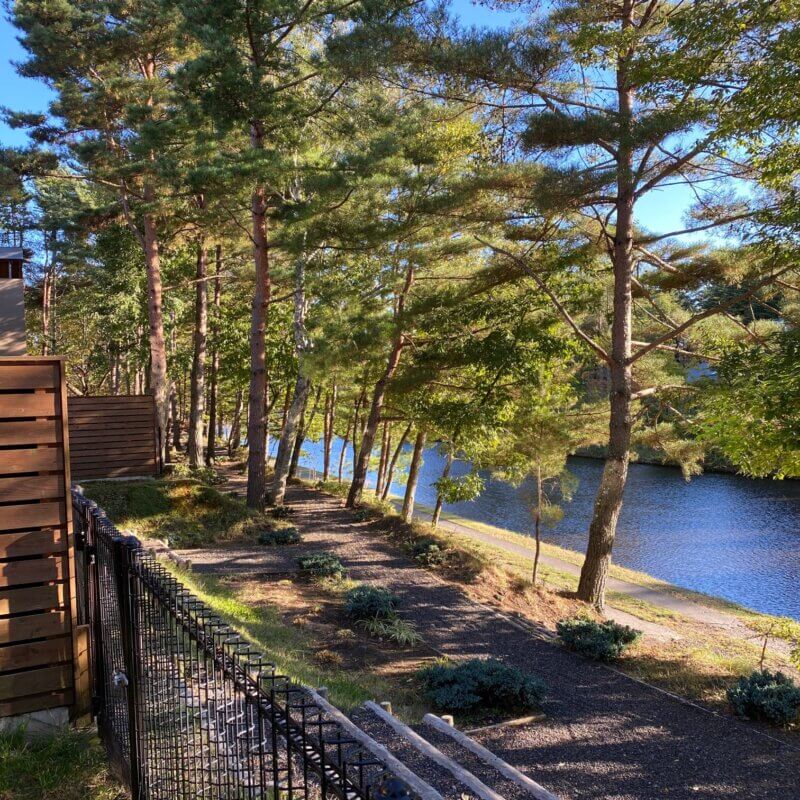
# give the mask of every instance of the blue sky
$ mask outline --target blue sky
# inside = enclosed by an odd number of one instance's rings
[[[14,69],[13,62],[24,59],[24,52],[16,40],[14,28],[3,14],[0,24],[0,105],[23,111],[45,111],[52,94],[46,85],[39,81],[21,78]],[[637,205],[638,222],[653,231],[664,232],[683,228],[683,215],[694,199],[690,189],[682,187],[672,187],[647,194]],[[514,14],[492,10],[471,0],[451,0],[452,7],[465,24],[481,26],[495,26],[507,24],[513,20]],[[20,145],[26,142],[27,138],[24,132],[11,130],[0,122],[0,141],[4,145]]]

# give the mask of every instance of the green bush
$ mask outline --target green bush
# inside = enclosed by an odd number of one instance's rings
[[[577,617],[559,621],[556,626],[559,637],[567,647],[591,659],[603,661],[610,661],[619,657],[624,650],[640,638],[642,632],[612,621],[599,622],[589,619]]]
[[[540,707],[547,690],[545,684],[537,677],[495,659],[473,659],[457,664],[438,663],[423,668],[418,673],[426,696],[437,709],[451,711],[476,711],[480,709],[498,710],[516,713]]]
[[[375,514],[373,510],[366,506],[362,506],[354,510],[353,516],[355,520],[361,522],[370,520],[374,518]]]
[[[412,554],[415,560],[424,566],[429,567],[435,567],[443,565],[446,559],[446,551],[437,539],[430,537],[424,537],[414,542],[412,548]]]
[[[288,526],[283,528],[266,530],[262,531],[258,537],[258,543],[262,545],[269,546],[285,545],[298,543],[301,541],[301,537],[296,527],[292,526]]]
[[[272,517],[276,519],[286,519],[293,513],[293,509],[289,506],[285,505],[278,505],[270,508],[269,512]]]
[[[346,570],[340,559],[335,554],[325,551],[319,551],[299,558],[298,563],[301,570],[305,573],[313,577],[321,578],[328,577],[335,577],[340,578],[346,576]]]
[[[742,676],[735,686],[728,689],[727,695],[731,705],[738,715],[752,719],[762,720],[778,726],[786,726],[797,720],[800,713],[800,689],[791,678],[780,672],[774,673],[767,671],[755,671],[748,677]]]
[[[387,589],[369,585],[363,584],[350,590],[346,597],[346,609],[348,614],[356,620],[377,619],[388,619],[394,616],[396,607],[399,599]]]

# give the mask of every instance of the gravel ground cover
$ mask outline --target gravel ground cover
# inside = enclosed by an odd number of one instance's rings
[[[387,587],[401,597],[401,615],[415,623],[428,644],[451,657],[497,657],[542,676],[551,689],[544,706],[547,719],[526,727],[496,731],[482,735],[479,741],[553,792],[565,797],[613,800],[649,800],[657,798],[800,800],[800,749],[797,736],[772,731],[688,704],[576,655],[525,630],[506,617],[468,598],[459,588],[418,567],[386,539],[370,533],[368,523],[357,522],[335,499],[297,485],[290,489],[288,499],[296,508],[293,518],[307,543],[338,553],[353,578]],[[193,551],[193,562],[213,572],[215,554]],[[259,572],[258,564],[247,563],[247,571]]]

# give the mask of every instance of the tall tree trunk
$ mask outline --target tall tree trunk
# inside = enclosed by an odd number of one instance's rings
[[[535,552],[532,573],[532,583],[535,588],[537,582],[541,545],[541,521],[542,499],[542,480],[541,465],[537,463],[536,472],[536,507],[534,515],[535,541]]]
[[[335,434],[334,429],[336,413],[337,387],[334,383],[328,399],[324,443],[323,466],[323,482],[326,482],[330,476],[330,466],[332,450],[332,445]]]
[[[266,354],[265,349],[267,316],[271,290],[267,220],[267,198],[265,186],[257,186],[253,193],[251,202],[252,234],[254,249],[255,285],[252,307],[250,338],[250,379],[248,413],[248,461],[247,506],[253,508],[262,508],[264,503],[266,459],[265,446],[266,425],[264,414],[264,407],[266,384]],[[263,149],[263,126],[256,120],[251,127],[251,146],[255,149]]]
[[[406,270],[403,286],[398,296],[395,312],[395,321],[398,328],[392,342],[392,347],[383,373],[374,387],[371,404],[357,460],[354,464],[354,473],[345,507],[354,508],[360,501],[362,492],[366,481],[371,453],[385,398],[389,383],[394,375],[399,364],[404,344],[404,335],[402,330],[405,302],[414,280],[414,266],[410,262]]]
[[[633,170],[633,145],[631,136],[634,92],[628,81],[626,54],[618,57],[617,74],[617,89],[621,135],[617,161],[616,229],[613,245],[614,288],[610,375],[611,379],[610,420],[608,453],[595,502],[585,560],[581,572],[577,596],[601,610],[604,605],[606,584],[618,518],[621,510],[628,471],[632,421],[631,409],[632,377],[630,362],[632,333],[631,328],[635,184]],[[627,30],[632,24],[632,0],[626,0],[623,27]]]
[[[302,426],[300,420],[307,402],[312,380],[305,374],[304,355],[310,344],[305,325],[306,304],[305,293],[305,257],[302,255],[295,260],[295,272],[293,327],[294,347],[298,365],[298,372],[291,404],[285,414],[276,459],[273,480],[270,495],[270,502],[275,505],[283,504],[287,481],[296,462],[294,453],[297,448],[296,439]]]
[[[443,496],[441,492],[437,492],[437,496],[434,510],[432,518],[432,525],[434,528],[438,526],[443,505]],[[454,459],[453,450],[456,444],[452,443],[447,455],[445,464],[440,479],[445,480],[449,477]]]
[[[388,455],[391,444],[391,432],[388,421],[384,421],[381,442],[381,448],[375,488],[375,493],[377,497],[381,496],[383,489],[383,483],[388,462]]]
[[[237,392],[236,397],[235,404],[228,441],[228,452],[229,458],[241,446],[241,421],[243,406],[243,389],[240,388]]]
[[[289,478],[295,478],[297,473],[298,466],[303,444],[306,436],[307,431],[311,428],[318,409],[321,392],[321,387],[319,387],[316,393],[314,402],[310,414],[306,417],[305,408],[301,416],[300,423],[297,430],[289,471]]]
[[[348,419],[345,435],[342,442],[342,446],[339,457],[338,466],[338,483],[342,484],[342,479],[343,469],[347,446],[349,439],[351,427],[353,423],[353,419]]]
[[[173,387],[170,394],[172,433],[172,445],[176,452],[180,452],[181,448],[181,430],[178,403],[177,391]]]
[[[167,423],[169,414],[170,390],[167,372],[167,364],[162,303],[162,283],[159,247],[156,222],[152,214],[146,213],[143,218],[143,240],[147,278],[150,365],[149,386],[154,395],[158,423],[161,433],[162,460],[165,456],[165,441],[167,433]],[[144,194],[145,203],[152,203],[155,199],[155,193],[152,187],[145,187]]]
[[[200,241],[197,248],[196,294],[193,359],[191,376],[188,448],[188,460],[191,467],[196,469],[204,463],[203,446],[204,435],[203,422],[205,399],[205,375],[207,340],[208,297],[207,276],[207,254],[204,241]]]
[[[382,494],[380,499],[386,500],[390,493],[395,467],[412,427],[410,422],[403,432],[390,460],[387,471]]]
[[[401,515],[404,521],[409,522],[412,520],[415,500],[415,497],[426,439],[426,433],[423,431],[419,431],[416,437],[409,473],[408,480],[406,485]]]
[[[217,436],[221,434],[221,427],[222,417],[217,408],[219,357],[219,335],[221,299],[221,285],[220,281],[221,263],[221,245],[216,245],[215,252],[215,270],[212,330],[212,355],[210,368],[209,405],[209,418],[206,451],[206,464],[210,466],[215,461]]]

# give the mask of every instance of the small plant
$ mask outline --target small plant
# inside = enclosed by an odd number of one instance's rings
[[[371,636],[382,639],[389,639],[399,646],[406,647],[421,643],[422,639],[414,624],[395,616],[387,619],[375,618],[358,620],[357,624]]]
[[[480,709],[493,709],[515,713],[540,707],[547,691],[545,684],[538,678],[495,659],[473,659],[456,664],[441,662],[422,668],[418,673],[426,696],[437,709],[451,711],[476,711]]]
[[[317,578],[335,577],[340,578],[346,576],[346,570],[340,559],[335,554],[325,551],[319,551],[299,558],[298,563],[301,570],[312,577]]]
[[[286,519],[293,513],[293,509],[289,506],[285,505],[279,505],[272,507],[269,511],[270,515],[275,519],[281,520]]]
[[[446,562],[447,552],[439,541],[431,537],[425,537],[414,542],[412,549],[412,554],[415,560],[424,566],[429,567],[436,567],[441,566]]]
[[[593,660],[610,661],[619,657],[624,650],[640,638],[642,632],[612,621],[599,622],[586,618],[576,617],[559,621],[556,626],[559,637],[567,647]]]
[[[339,668],[343,665],[343,657],[338,653],[328,649],[323,649],[316,652],[314,656],[315,660],[320,664],[324,666]]]
[[[354,509],[353,516],[356,521],[362,522],[370,520],[374,517],[374,512],[369,507],[364,506]]]
[[[385,620],[394,617],[399,598],[386,589],[366,584],[362,584],[350,590],[346,597],[346,609],[348,614],[356,620],[379,619]]]
[[[784,727],[796,721],[800,712],[800,689],[791,678],[780,672],[772,673],[766,670],[753,672],[749,677],[741,676],[735,686],[728,689],[727,696],[732,707],[739,716],[768,722],[774,725]]]
[[[205,484],[212,485],[219,485],[225,483],[225,477],[220,475],[211,467],[198,467],[194,468],[186,463],[177,463],[172,466],[172,476],[176,478],[189,479],[193,479]]]
[[[296,527],[292,526],[282,528],[265,530],[260,533],[258,537],[258,543],[267,546],[273,546],[295,544],[301,542],[301,537]]]

